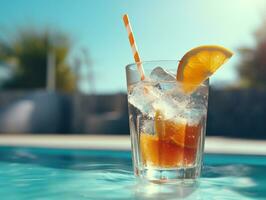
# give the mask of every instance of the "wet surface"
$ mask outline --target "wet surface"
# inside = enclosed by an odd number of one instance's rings
[[[202,177],[198,183],[194,185],[160,185],[156,184],[139,182],[134,176],[132,170],[130,152],[122,151],[76,150],[14,147],[0,147],[0,196],[10,200],[14,199],[18,200],[45,199],[88,199],[92,200],[97,199],[188,199],[198,200],[205,199],[266,199],[266,156],[249,156],[231,155],[209,154],[205,155],[205,159]]]

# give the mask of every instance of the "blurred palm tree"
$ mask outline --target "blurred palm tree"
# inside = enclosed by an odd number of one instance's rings
[[[256,45],[252,48],[247,48],[249,47],[241,48],[240,51],[242,59],[242,60],[238,67],[238,71],[242,82],[242,86],[251,88],[266,89],[266,19],[265,19],[262,24],[255,33]]]
[[[2,84],[2,89],[37,89],[46,87],[47,73],[47,60],[49,52],[53,52],[55,56],[55,67],[56,89],[63,91],[73,91],[76,87],[76,78],[70,67],[66,62],[66,59],[70,50],[70,42],[68,37],[64,34],[60,32],[52,32],[48,30],[42,31],[38,31],[33,28],[25,28],[20,30],[19,30],[15,37],[10,37],[12,38],[7,40],[1,39],[0,42],[0,61],[4,66],[8,66],[12,73],[12,76]]]

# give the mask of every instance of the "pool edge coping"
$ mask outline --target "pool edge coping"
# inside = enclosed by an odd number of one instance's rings
[[[0,146],[40,147],[52,148],[69,149],[87,149],[120,150],[130,150],[131,144],[129,135],[69,135],[47,134],[36,134],[32,135],[26,134],[15,135],[11,134],[2,134],[0,137]],[[266,155],[266,140],[250,140],[230,138],[218,137],[206,137],[205,148],[206,153],[232,154],[255,155]]]

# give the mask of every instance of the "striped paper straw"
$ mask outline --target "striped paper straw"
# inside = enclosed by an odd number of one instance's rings
[[[137,68],[140,74],[141,78],[141,80],[144,80],[145,78],[145,76],[142,64],[141,63],[141,62],[137,47],[133,34],[132,29],[130,24],[129,19],[127,14],[126,13],[123,17],[123,20],[128,33],[128,36],[130,44],[134,58],[134,59],[137,64]]]

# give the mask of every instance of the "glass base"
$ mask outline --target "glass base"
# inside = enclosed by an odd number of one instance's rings
[[[193,184],[197,181],[196,180],[200,175],[200,171],[198,166],[192,166],[194,167],[178,168],[152,168],[152,167],[141,169],[136,169],[135,174],[139,177],[155,183],[172,183],[189,184]]]

